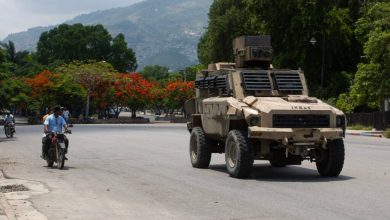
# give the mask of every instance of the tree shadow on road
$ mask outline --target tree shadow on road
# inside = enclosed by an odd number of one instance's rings
[[[255,164],[252,171],[251,176],[246,179],[251,179],[260,181],[281,182],[326,182],[347,181],[356,178],[348,176],[342,175],[336,177],[321,177],[315,169],[311,169],[303,167],[295,166],[289,166],[282,168],[275,168],[270,165],[266,164]],[[210,165],[210,169],[228,174],[225,163],[220,165]]]

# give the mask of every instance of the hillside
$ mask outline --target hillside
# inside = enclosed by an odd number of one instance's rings
[[[179,69],[189,65],[197,63],[196,49],[199,38],[207,25],[207,14],[212,0],[148,0],[126,7],[111,9],[78,16],[73,19],[66,22],[68,24],[81,23],[85,25],[98,24],[103,24],[110,32],[114,36],[120,33],[124,34],[129,46],[135,50],[140,67],[151,64],[155,64],[166,65],[173,69]],[[40,34],[45,31],[50,30],[52,27],[38,27],[29,29],[28,31],[9,35],[4,41],[13,40],[18,50],[29,50],[34,51]]]

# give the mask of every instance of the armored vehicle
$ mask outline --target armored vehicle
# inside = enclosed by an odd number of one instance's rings
[[[244,36],[233,40],[235,63],[218,63],[209,65],[208,69],[199,73],[195,82],[196,92],[196,98],[186,101],[185,109],[188,120],[187,127],[191,134],[190,141],[190,157],[193,168],[209,168],[212,153],[225,153],[226,166],[230,176],[237,178],[244,178],[249,176],[255,160],[268,160],[273,167],[284,167],[288,165],[300,165],[305,159],[315,163],[320,176],[329,177],[338,176],[343,167],[345,154],[343,140],[345,132],[346,121],[343,112],[323,102],[319,99],[308,96],[308,90],[303,71],[299,70],[281,70],[273,69],[271,62],[272,57],[271,36]]]

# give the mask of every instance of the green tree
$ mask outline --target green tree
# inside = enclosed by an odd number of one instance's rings
[[[105,82],[110,80],[112,78],[112,74],[116,73],[116,72],[110,63],[102,61],[100,62],[89,62],[87,63],[75,62],[58,67],[56,70],[57,73],[70,75],[74,81],[82,85],[85,90],[84,96],[85,102],[85,117],[89,117],[90,105],[90,101],[91,97],[95,96],[95,99],[101,99],[97,95],[102,86],[107,84]]]
[[[38,61],[43,64],[48,65],[55,62],[61,61],[68,63],[75,60],[83,61],[88,60],[95,60],[100,61],[107,60],[110,52],[110,43],[112,39],[111,35],[108,32],[102,25],[86,26],[79,24],[70,25],[66,24],[63,24],[47,32],[42,33],[38,42],[37,51]]]
[[[324,68],[324,98],[335,97],[339,94],[346,91],[349,86],[350,75],[356,71],[356,65],[359,61],[362,48],[360,44],[355,38],[353,30],[353,25],[357,18],[362,4],[357,0],[348,1],[344,0],[333,1],[301,0],[281,0],[277,1],[265,0],[215,0],[210,9],[208,29],[200,40],[198,47],[199,60],[205,65],[209,63],[223,61],[233,61],[232,40],[241,35],[249,35],[268,34],[272,36],[272,43],[274,55],[273,65],[278,68],[304,68],[311,91],[318,96],[321,79],[321,67],[323,62]],[[317,38],[317,44],[313,46],[309,42],[312,37]],[[322,53],[324,57],[324,63],[322,59]],[[334,86],[335,81],[338,85]]]
[[[20,77],[8,77],[2,79],[4,80],[0,80],[0,109],[4,108],[18,110],[26,110],[27,107],[30,102],[30,97],[31,91],[25,79]]]
[[[16,51],[14,43],[11,41],[7,42],[9,43],[1,43],[0,46],[2,46],[3,47],[5,51],[5,55],[6,59],[7,60],[11,62],[16,63]]]
[[[390,15],[390,2],[376,2],[368,5],[363,12],[363,16],[357,21],[356,25],[357,27],[355,31],[359,39],[364,45],[364,51],[366,62],[358,64],[358,70],[355,76],[354,82],[351,88],[350,95],[356,106],[366,105],[371,108],[378,109],[383,105],[385,100],[390,99]]]
[[[150,65],[152,66],[145,66],[143,70],[141,73],[146,80],[151,81],[161,81],[166,80],[169,76],[169,68],[164,66],[154,65]]]
[[[186,80],[184,81],[195,81],[196,77],[196,74],[200,71],[206,68],[205,67],[205,66],[201,64],[198,64],[198,65],[187,67],[184,69],[183,74],[185,75],[184,79]]]
[[[108,62],[110,62],[117,71],[125,73],[126,72],[134,72],[137,68],[137,62],[136,58],[135,53],[131,48],[128,48],[125,38],[123,34],[118,34],[113,40],[111,48],[111,51],[109,55]]]

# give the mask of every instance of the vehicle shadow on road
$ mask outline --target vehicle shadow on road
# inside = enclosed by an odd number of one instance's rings
[[[0,137],[0,142],[11,142],[17,140],[14,138]]]
[[[275,168],[270,165],[266,164],[255,164],[252,171],[251,176],[246,179],[251,179],[260,181],[281,182],[326,182],[347,181],[356,178],[348,176],[342,175],[336,177],[330,177],[326,178],[322,177],[318,174],[317,170],[303,167],[293,166],[289,166],[282,168]],[[220,165],[210,165],[210,169],[228,174],[225,163]]]
[[[65,171],[76,169],[78,169],[76,167],[68,166],[64,166],[64,168],[60,170]],[[42,166],[50,170],[59,170],[55,165],[52,167],[46,166]]]

